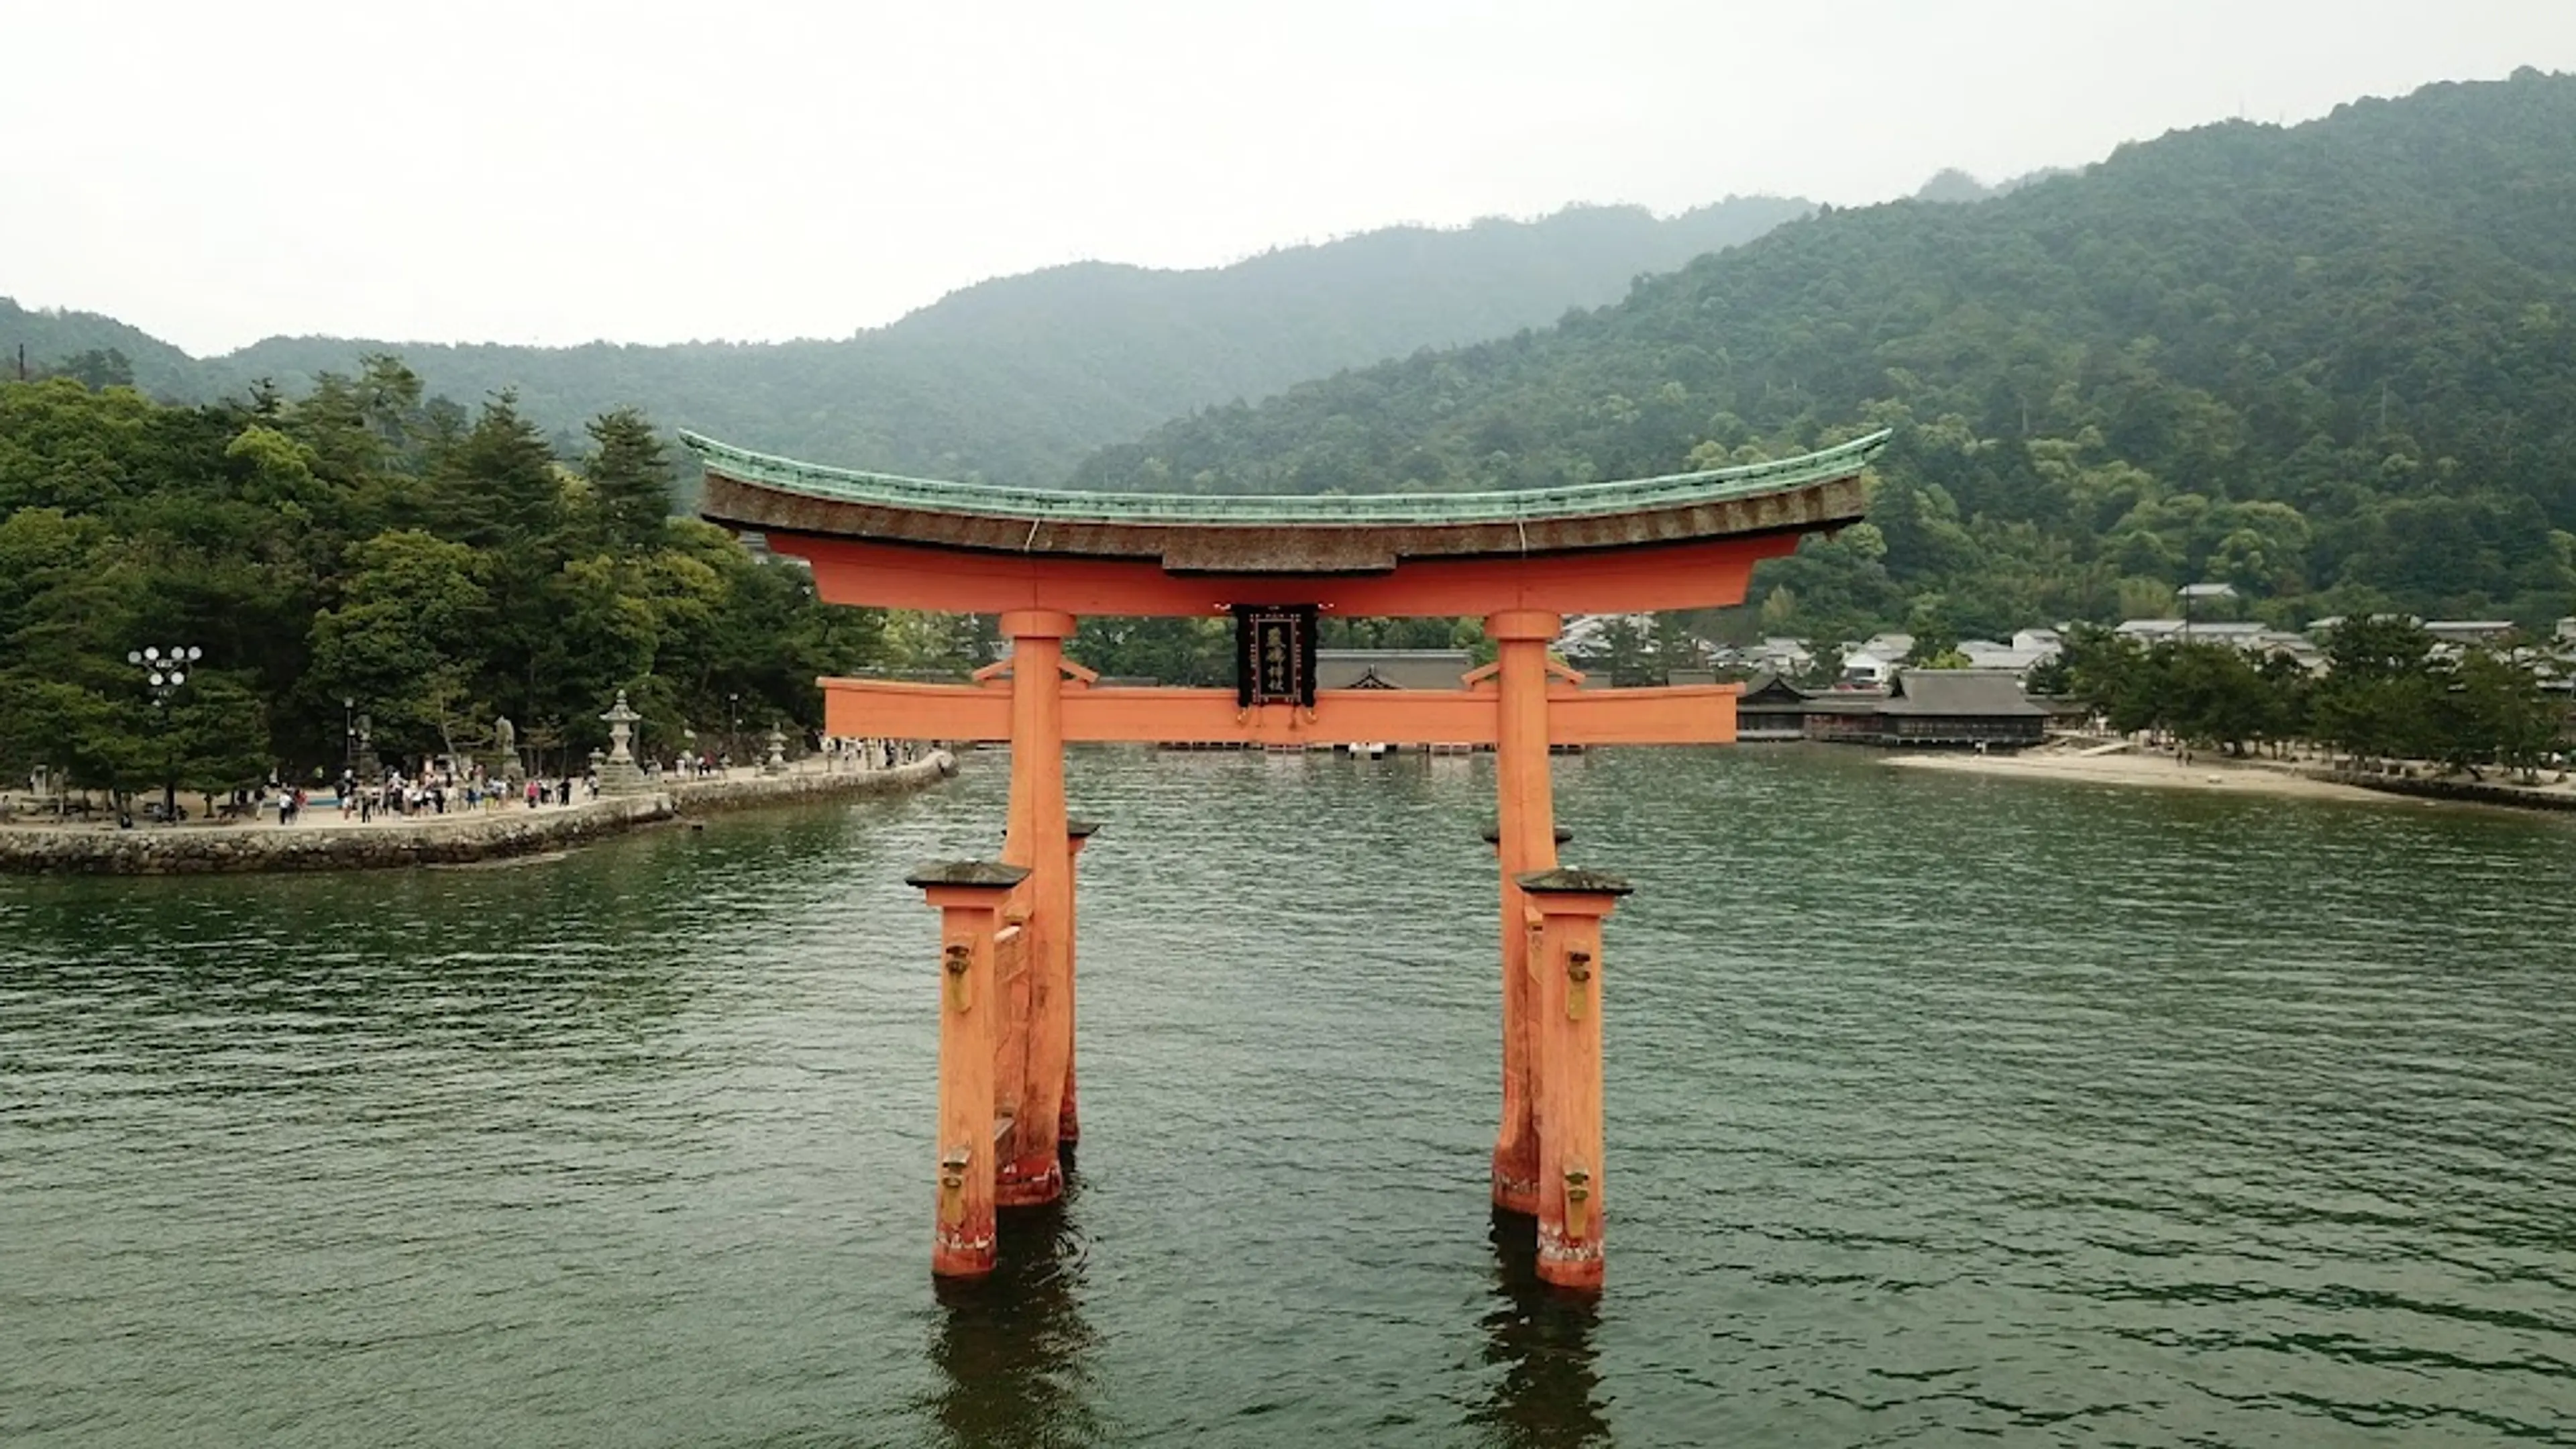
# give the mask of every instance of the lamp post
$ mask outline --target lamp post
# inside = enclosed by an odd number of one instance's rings
[[[739,726],[739,708],[741,697],[739,692],[728,693],[729,712],[728,716],[727,757],[725,772],[728,776],[734,759],[740,757]]]
[[[175,754],[170,741],[168,706],[173,694],[187,681],[188,673],[202,657],[202,648],[195,646],[175,646],[165,651],[154,646],[127,653],[128,662],[141,670],[154,707],[157,731],[161,734],[164,747],[164,824],[175,823]]]
[[[2176,591],[2183,608],[2182,635],[2185,644],[2192,642],[2194,615],[2193,607],[2196,602],[2226,600],[2236,597],[2234,586],[2221,582],[2204,582],[2182,586]]]
[[[357,735],[354,717],[354,696],[344,696],[344,775],[353,775]]]

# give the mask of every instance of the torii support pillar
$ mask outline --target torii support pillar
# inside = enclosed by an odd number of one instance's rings
[[[1010,1151],[997,1177],[997,1201],[1004,1207],[1041,1205],[1062,1196],[1062,1172],[1056,1144],[1072,1052],[1070,959],[1071,861],[1064,786],[1063,645],[1077,627],[1073,615],[1055,609],[1017,609],[1000,615],[999,630],[1011,640],[1011,785],[1004,860],[1031,872],[1024,899],[1028,909],[1027,969],[1029,974],[1025,1089],[1017,1110]]]
[[[1078,1142],[1079,1132],[1075,1046],[1079,1034],[1076,1016],[1076,936],[1075,901],[1078,894],[1073,864],[1090,837],[1099,829],[1098,821],[1068,819],[1067,884],[1063,936],[1066,965],[1064,1014],[1067,1034],[1065,1079],[1057,1136],[1059,1151]]]
[[[927,864],[907,878],[941,914],[941,944],[937,1172],[932,1272],[941,1277],[984,1277],[996,1263],[995,1055],[1002,1004],[998,999],[995,960],[1004,901],[1030,874],[1023,868],[993,862],[953,861]]]
[[[1549,755],[1548,648],[1562,630],[1562,616],[1547,611],[1516,609],[1489,614],[1484,628],[1497,643],[1496,676],[1497,847],[1501,872],[1502,1036],[1502,1113],[1491,1169],[1492,1203],[1507,1212],[1538,1212],[1540,1148],[1532,1070],[1526,908],[1516,877],[1552,869],[1556,862]]]
[[[1538,1140],[1534,1028],[1528,1003],[1534,990],[1531,963],[1537,918],[1524,902],[1512,872],[1506,871],[1503,882],[1506,916],[1503,927],[1504,994],[1503,1033],[1504,1093],[1503,1128],[1494,1154],[1492,1202],[1497,1210],[1535,1216],[1537,1210]],[[1501,831],[1499,822],[1487,825],[1482,838],[1500,852]],[[1560,850],[1573,839],[1573,832],[1561,827],[1552,830],[1553,844]],[[1508,913],[1516,909],[1521,913],[1517,921]]]
[[[1540,1138],[1537,1272],[1543,1281],[1567,1288],[1597,1291],[1603,1280],[1606,1209],[1602,1080],[1602,921],[1633,887],[1621,878],[1576,868],[1522,874],[1516,883],[1540,922],[1533,950],[1533,1018]]]

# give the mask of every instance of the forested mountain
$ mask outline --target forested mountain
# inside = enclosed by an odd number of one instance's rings
[[[1575,207],[1536,222],[1490,220],[1462,229],[1396,228],[1265,254],[1221,269],[1173,272],[1090,262],[977,284],[884,327],[832,342],[577,347],[441,346],[321,338],[273,339],[202,362],[109,318],[29,311],[0,299],[0,349],[46,363],[113,348],[129,359],[135,384],[166,398],[213,401],[269,377],[294,395],[321,371],[355,376],[367,354],[399,353],[432,393],[470,402],[512,388],[522,415],[570,444],[586,417],[629,405],[666,423],[817,461],[1024,483],[1057,482],[1082,453],[1203,405],[1264,396],[1309,377],[1421,349],[1507,334],[1622,295],[1634,278],[1755,237],[1810,210],[1803,201],[1738,197],[1665,220],[1636,207]]]
[[[176,347],[123,322],[99,314],[70,311],[31,311],[0,295],[0,380],[20,380],[22,373],[70,375],[93,386],[115,384],[132,385],[156,396],[175,399],[195,398],[209,389],[210,368]]]
[[[1409,357],[1307,384],[1259,406],[1217,406],[1085,461],[1075,486],[1230,492],[1481,488],[1643,475],[1802,450],[1885,425],[1898,433],[1880,468],[1872,522],[1764,569],[1756,585],[1762,627],[1827,635],[1898,622],[1932,634],[2170,611],[2177,584],[2225,579],[2279,622],[2383,608],[2539,622],[2576,608],[2576,80],[2525,70],[2507,82],[2434,85],[2401,100],[2359,102],[2296,128],[2229,122],[2124,147],[2104,162],[1970,207],[1917,200],[1820,214],[1636,287],[1624,302],[1503,340]]]

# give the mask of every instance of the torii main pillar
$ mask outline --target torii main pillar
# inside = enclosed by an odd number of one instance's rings
[[[1025,885],[1030,936],[1024,948],[1030,988],[1025,1042],[1003,1047],[1025,1053],[1024,1087],[1006,1142],[995,1188],[995,1202],[1002,1207],[1038,1205],[1056,1200],[1063,1192],[1059,1142],[1073,1048],[1073,997],[1070,929],[1072,870],[1064,779],[1063,648],[1078,622],[1070,613],[1049,609],[1020,609],[1001,614],[1000,631],[1011,640],[1011,784],[1003,861],[1031,872]]]
[[[1539,1140],[1531,1026],[1528,910],[1517,876],[1554,869],[1556,862],[1547,712],[1548,648],[1562,630],[1561,615],[1517,608],[1488,615],[1484,628],[1497,645],[1496,765],[1498,794],[1497,845],[1500,867],[1502,986],[1501,1038],[1502,1080],[1501,1123],[1491,1167],[1492,1199],[1497,1208],[1534,1215],[1539,1209]]]

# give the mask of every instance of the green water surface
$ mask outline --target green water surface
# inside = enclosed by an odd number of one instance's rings
[[[1547,1294],[1484,1203],[1498,1076],[1490,762],[1078,751],[1069,775],[1076,811],[1108,822],[1083,859],[1080,1060],[1085,1137],[1067,1204],[1005,1222],[1006,1270],[980,1291],[937,1294],[928,1278],[936,931],[901,875],[917,858],[993,853],[1006,757],[972,754],[960,781],[915,798],[726,818],[510,868],[213,880],[0,880],[0,1445],[1751,1444],[2384,1444],[2576,1443],[2576,830],[2561,821],[2413,806],[2252,800],[1889,771],[1858,751],[1603,752],[1557,762],[1568,860],[1635,879],[1606,947],[1611,1282],[1596,1306]]]

